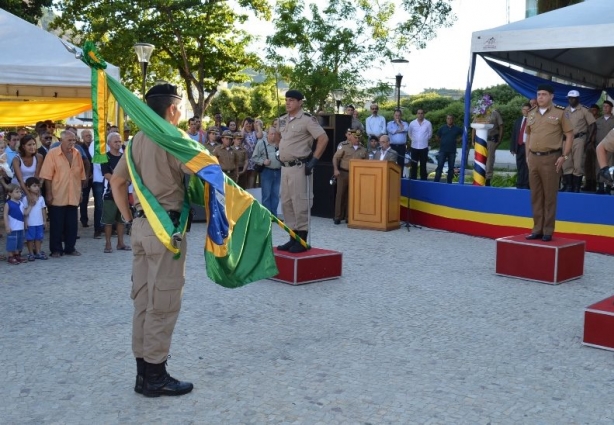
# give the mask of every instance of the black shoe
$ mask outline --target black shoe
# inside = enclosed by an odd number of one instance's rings
[[[552,236],[550,235],[543,235],[542,240],[542,241],[547,242],[553,241],[552,240]]]
[[[305,252],[308,250],[302,244],[297,241],[296,241],[294,245],[290,247],[289,252],[292,253],[300,253]],[[301,237],[302,240],[306,242],[308,233],[307,231],[299,231],[295,232]]]
[[[531,234],[526,236],[525,239],[530,240],[534,240],[543,238],[543,235],[541,234],[531,233]]]
[[[188,382],[182,382],[172,377],[166,372],[165,363],[155,364],[147,363],[143,388],[143,395],[147,397],[158,397],[162,395],[171,396],[177,396],[187,394],[193,390],[193,384]]]
[[[89,226],[89,224],[87,223],[82,223],[82,227],[84,228],[88,228]]]
[[[337,225],[341,224],[341,220],[337,219],[334,219],[334,224]]]
[[[143,388],[145,372],[146,368],[146,364],[143,358],[136,358],[137,368],[137,373],[134,390],[136,393],[143,394]]]
[[[491,186],[491,179],[486,179],[485,184],[485,186]]]
[[[296,242],[294,238],[290,236],[290,240],[284,244],[282,245],[277,246],[277,249],[281,251],[289,251],[289,250]]]

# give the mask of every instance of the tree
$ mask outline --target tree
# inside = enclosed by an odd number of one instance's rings
[[[254,87],[234,86],[229,89],[222,89],[214,99],[211,104],[211,110],[215,112],[220,112],[224,118],[226,123],[231,120],[237,121],[238,126],[245,117],[261,118],[267,127],[277,115],[277,100],[275,97],[275,87],[273,82],[267,80],[263,83],[252,86]]]
[[[21,18],[36,25],[44,12],[44,8],[51,7],[53,0],[0,0],[0,8]]]
[[[97,42],[101,54],[109,62],[121,68],[123,84],[136,91],[141,85],[141,71],[132,47],[137,42],[155,41],[156,47],[150,63],[148,75],[148,87],[156,80],[181,81],[185,88],[185,92],[195,114],[201,115],[210,104],[221,82],[242,82],[249,78],[242,72],[245,68],[259,66],[258,55],[245,50],[253,38],[245,31],[237,28],[237,24],[247,21],[247,11],[251,11],[257,16],[264,19],[270,19],[270,9],[266,0],[242,0],[237,8],[223,0],[154,0],[136,3],[128,0],[99,1],[83,0],[64,0],[57,5],[63,16],[54,21],[54,27],[62,29],[78,44],[88,39]],[[78,26],[74,22],[84,24]]]
[[[448,0],[402,0],[400,7],[391,1],[374,2],[367,0],[332,0],[321,10],[316,4],[309,4],[308,15],[304,9],[304,2],[297,0],[279,0],[276,7],[275,33],[267,38],[267,57],[273,64],[270,71],[281,75],[293,88],[300,89],[306,95],[305,108],[313,111],[323,108],[330,93],[337,88],[344,88],[345,100],[372,95],[361,90],[367,83],[363,76],[365,69],[376,67],[398,54],[409,51],[410,47],[423,48],[428,40],[433,38],[438,27],[450,25],[454,20]],[[401,19],[395,27],[391,23],[392,18],[399,20],[398,7],[404,15],[409,14],[408,19]]]
[[[537,13],[540,14],[555,10],[564,7],[582,2],[584,0],[538,0],[537,5]]]

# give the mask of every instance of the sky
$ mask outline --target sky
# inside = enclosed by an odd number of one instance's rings
[[[452,27],[438,30],[436,38],[429,42],[425,49],[412,51],[406,58],[410,61],[400,71],[403,76],[402,91],[409,94],[417,94],[428,88],[465,89],[470,56],[471,33],[507,24],[507,0],[452,0],[451,4],[457,19]],[[503,83],[502,79],[495,74],[481,58],[478,58],[474,79],[473,88],[482,88]],[[273,33],[273,24],[265,22],[254,23],[249,21],[246,29],[263,40],[266,36]],[[510,22],[524,19],[525,9],[525,0],[509,0],[509,12]],[[397,71],[391,67],[367,72],[367,76],[375,80],[381,79],[389,80],[392,85]],[[320,5],[327,0],[315,0]]]

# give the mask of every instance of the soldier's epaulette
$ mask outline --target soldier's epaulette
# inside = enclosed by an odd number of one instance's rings
[[[537,108],[537,105],[533,106],[532,109],[531,107],[529,111],[531,111]]]
[[[304,112],[304,116],[305,115],[309,117],[313,117],[312,116],[310,113]]]
[[[555,108],[559,109],[564,110],[566,107],[558,105],[559,104],[554,104]]]

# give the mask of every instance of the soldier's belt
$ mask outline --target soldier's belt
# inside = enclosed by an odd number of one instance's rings
[[[584,132],[580,132],[582,133],[578,133],[574,135],[574,139],[583,137],[588,133]]]
[[[541,151],[529,151],[533,154],[537,156],[545,156],[562,152],[561,148],[556,150],[546,151],[539,152]]]
[[[298,166],[304,164],[306,164],[311,159],[311,155],[309,157],[297,159],[290,161],[285,162],[280,160],[280,164],[284,167],[289,167]]]
[[[349,172],[349,170],[345,169],[339,167],[339,170],[345,172]]]

